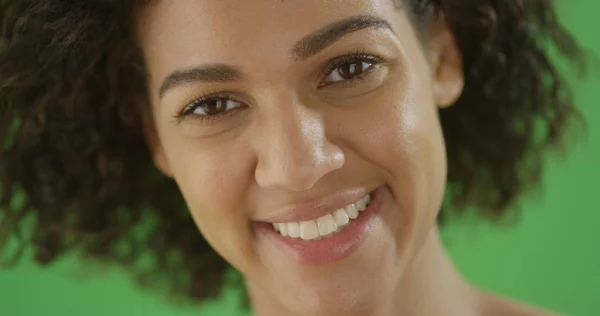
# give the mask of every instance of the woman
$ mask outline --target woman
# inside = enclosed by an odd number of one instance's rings
[[[242,273],[254,315],[548,315],[544,311],[481,291],[461,278],[446,254],[439,236],[439,226],[451,211],[475,206],[484,217],[499,218],[531,187],[538,183],[544,151],[560,143],[575,112],[569,94],[547,51],[551,43],[569,60],[582,61],[578,45],[556,20],[552,1],[370,0],[243,1],[239,0],[139,1],[105,1],[20,0],[1,2],[2,45],[0,49],[0,136],[4,144],[0,160],[2,225],[4,234],[12,233],[34,247],[38,263],[48,264],[74,248],[89,256],[126,265],[143,280],[166,274],[175,291],[200,300],[219,293],[229,264]],[[32,238],[22,236],[19,227],[32,214],[37,218]],[[152,268],[138,265],[150,254]]]

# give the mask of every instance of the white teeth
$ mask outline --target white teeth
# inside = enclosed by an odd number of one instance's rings
[[[345,206],[345,210],[348,215],[350,219],[356,219],[358,216],[358,210],[355,204],[353,203],[346,207]]]
[[[368,203],[364,197],[363,199],[362,199],[355,203],[356,207],[357,207],[358,211],[364,211],[366,208],[366,206]]]
[[[317,220],[318,231],[319,231],[320,236],[326,236],[333,233],[337,231],[338,228],[334,218],[331,214],[328,214],[328,215],[321,217]]]
[[[280,224],[279,227],[280,231],[279,231],[282,236],[288,236],[287,229],[287,225],[285,224]]]
[[[348,215],[345,211],[344,209],[339,209],[335,211],[333,216],[338,227],[341,227],[346,225],[349,223],[349,219]]]
[[[300,223],[300,238],[307,240],[315,239],[315,238],[319,237],[319,233],[317,225],[314,221],[306,221]]]
[[[315,220],[301,222],[275,223],[273,225],[274,230],[278,232],[283,236],[288,236],[292,238],[307,240],[316,240],[336,233],[348,225],[350,221],[356,219],[367,207],[371,200],[370,196],[368,195],[355,202],[330,214],[323,216]]]
[[[300,236],[300,227],[299,223],[293,222],[289,222],[291,223],[287,223],[287,229],[288,235],[293,238],[299,238]],[[286,224],[282,224],[282,225],[286,225]]]

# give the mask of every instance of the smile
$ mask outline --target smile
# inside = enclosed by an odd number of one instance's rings
[[[317,265],[335,262],[344,258],[356,251],[374,229],[384,202],[390,194],[388,186],[382,185],[374,190],[355,201],[330,213],[315,215],[316,219],[304,218],[298,221],[286,220],[281,220],[274,222],[255,222],[256,233],[266,244],[274,246],[289,258],[302,264]],[[293,217],[300,217],[298,214]]]
[[[276,223],[272,224],[274,229],[283,236],[288,236],[292,238],[306,240],[306,241],[315,240],[319,240],[323,238],[331,236],[343,230],[352,221],[358,218],[367,207],[371,201],[371,196],[367,194],[359,200],[333,212],[313,220],[298,222]]]

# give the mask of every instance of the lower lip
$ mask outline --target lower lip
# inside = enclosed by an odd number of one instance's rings
[[[371,193],[371,201],[368,206],[357,218],[353,220],[345,227],[341,231],[323,239],[310,241],[295,239],[287,236],[283,236],[274,230],[271,223],[256,223],[257,232],[264,236],[268,240],[274,243],[276,247],[289,257],[294,260],[302,264],[313,265],[320,265],[334,262],[342,259],[348,256],[357,250],[367,237],[371,229],[374,217],[380,211],[383,198],[386,193],[386,189],[384,185]]]

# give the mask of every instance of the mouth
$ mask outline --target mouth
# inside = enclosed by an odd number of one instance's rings
[[[366,195],[342,208],[313,220],[307,220],[300,222],[285,222],[277,223],[257,222],[255,226],[259,239],[267,245],[272,245],[292,260],[301,264],[312,265],[320,265],[339,261],[356,251],[367,238],[374,225],[376,217],[381,210],[384,199],[389,194],[387,186],[381,186]]]
[[[318,240],[332,236],[340,232],[349,225],[349,223],[357,219],[367,208],[371,201],[371,192],[357,201],[326,215],[322,216],[315,220],[304,221],[300,222],[274,223],[272,225],[274,230],[284,237],[288,236],[295,239],[308,241],[313,240]]]

